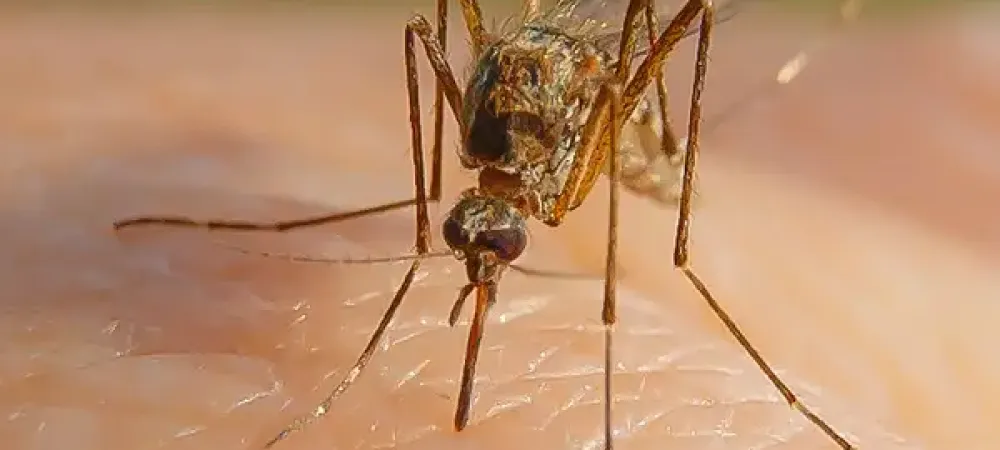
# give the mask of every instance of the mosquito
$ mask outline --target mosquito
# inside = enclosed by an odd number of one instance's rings
[[[653,0],[629,0],[620,31],[605,34],[586,21],[574,21],[574,8],[589,0],[562,0],[544,12],[536,0],[523,0],[522,21],[510,30],[497,33],[486,31],[478,0],[459,0],[474,55],[473,71],[463,91],[446,57],[447,0],[437,0],[437,33],[426,17],[417,14],[405,24],[404,47],[414,175],[414,198],[355,211],[272,223],[231,220],[196,220],[184,217],[144,216],[116,221],[115,229],[152,224],[200,228],[257,231],[283,231],[329,223],[416,206],[416,253],[362,262],[410,261],[409,267],[364,350],[336,388],[310,412],[294,420],[264,445],[268,448],[329,413],[333,402],[358,379],[373,355],[425,259],[451,256],[464,262],[468,282],[461,287],[448,319],[454,327],[468,297],[476,293],[453,424],[457,432],[463,430],[469,422],[474,375],[486,317],[496,300],[501,276],[509,269],[537,275],[546,275],[514,263],[528,246],[527,224],[532,218],[554,228],[587,199],[601,172],[610,176],[609,215],[601,320],[604,325],[604,448],[612,449],[612,331],[616,321],[617,242],[619,187],[680,206],[674,241],[673,264],[681,271],[786,400],[842,448],[851,450],[854,446],[800,401],[755,349],[690,266],[688,246],[695,170],[702,122],[701,102],[707,71],[709,49],[714,25],[724,18],[729,4],[717,10],[710,0],[686,0],[659,34]],[[428,204],[442,198],[442,135],[444,102],[457,122],[461,137],[460,162],[467,169],[478,171],[478,185],[464,190],[445,218],[441,231],[449,250],[432,252]],[[686,138],[681,146],[668,121],[662,71],[665,60],[682,38],[697,34],[697,48]],[[662,144],[655,147],[670,161],[669,170],[677,173],[679,191],[667,186],[650,163],[649,145],[623,146],[622,133],[626,127],[651,128],[654,114],[644,94],[656,79]],[[429,193],[426,184],[417,69],[417,40],[422,46],[436,77],[434,133]],[[642,50],[636,49],[643,20],[648,41]],[[296,259],[309,261],[353,262],[349,260]],[[631,62],[643,55],[639,66],[632,71]],[[617,43],[617,54],[607,42]]]

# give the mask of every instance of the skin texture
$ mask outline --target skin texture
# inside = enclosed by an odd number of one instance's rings
[[[411,251],[412,210],[282,235],[139,229],[115,236],[109,226],[113,219],[147,213],[273,220],[355,208],[406,198],[412,191],[401,53],[405,11],[384,11],[377,17],[195,17],[177,15],[126,21],[50,15],[7,18],[0,30],[0,57],[8,63],[0,76],[0,131],[3,137],[3,247],[8,256],[0,271],[0,435],[16,449],[256,448],[296,414],[307,411],[340,377],[359,352],[406,269],[401,264],[346,266],[298,264],[237,253],[220,245],[331,257],[380,257]],[[864,448],[988,448],[997,438],[988,418],[1000,416],[1000,363],[995,353],[1000,241],[995,148],[1000,85],[990,79],[1000,63],[999,36],[987,23],[957,16],[895,24],[846,36],[825,50],[797,81],[741,109],[712,130],[704,141],[692,263],[746,332],[807,402]],[[321,423],[287,440],[281,448],[595,448],[600,429],[601,283],[507,275],[487,326],[470,429],[456,435],[450,427],[470,307],[454,330],[445,318],[465,274],[458,262],[427,261],[384,346],[360,380]],[[615,418],[619,448],[834,448],[812,427],[788,408],[669,262],[675,211],[623,194]],[[607,183],[602,180],[587,203],[556,230],[533,223],[530,248],[521,261],[533,267],[599,274],[603,268]],[[779,26],[718,36],[706,102],[717,112],[797,50]],[[435,247],[443,248],[438,226],[456,192],[473,182],[453,158],[454,140],[446,138],[445,203],[430,207]],[[683,104],[690,51],[670,60],[675,104]],[[422,98],[429,112],[430,82],[424,69]]]

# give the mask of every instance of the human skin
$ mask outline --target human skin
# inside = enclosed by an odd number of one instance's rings
[[[412,178],[401,54],[404,11],[386,11],[374,18],[298,17],[91,19],[74,16],[7,17],[0,32],[3,157],[3,247],[8,257],[0,272],[3,361],[0,374],[0,436],[14,449],[256,448],[294,416],[311,409],[356,358],[401,278],[406,266],[301,264],[238,253],[224,246],[329,257],[379,257],[412,251],[412,209],[286,234],[244,234],[146,228],[113,234],[111,221],[136,214],[167,213],[204,217],[275,220],[357,208],[411,196]],[[989,203],[997,194],[994,115],[1000,88],[994,81],[1000,35],[973,21],[941,18],[848,37],[824,51],[800,78],[736,113],[705,137],[693,234],[693,265],[763,353],[808,404],[863,448],[988,448],[997,438],[988,418],[1000,416],[1000,363],[992,351],[1000,290],[996,277],[1000,215]],[[469,429],[456,434],[450,426],[471,307],[453,329],[444,320],[465,275],[458,261],[429,260],[368,370],[322,421],[282,443],[283,448],[595,448],[601,424],[601,280],[555,280],[508,273],[488,323]],[[617,448],[835,448],[817,430],[788,408],[670,262],[675,211],[623,193],[621,208],[619,322],[615,332]],[[607,184],[602,180],[587,203],[555,230],[533,223],[525,266],[601,275],[607,219]],[[746,57],[768,54],[778,64],[794,47],[771,36],[716,42],[710,106],[754,81]],[[455,165],[453,133],[446,138],[445,202],[431,208],[433,245],[443,247],[437,228],[456,193],[474,180]],[[686,85],[684,55],[670,60],[677,90]],[[424,69],[422,98],[429,112],[430,79]]]

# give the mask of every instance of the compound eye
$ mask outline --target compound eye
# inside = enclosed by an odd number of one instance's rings
[[[484,231],[478,234],[474,243],[477,246],[492,250],[496,256],[503,261],[510,262],[518,258],[527,246],[527,236],[523,229],[499,229]]]
[[[458,249],[469,245],[470,239],[466,231],[459,222],[452,218],[447,218],[443,224],[443,236],[447,245],[453,249]]]

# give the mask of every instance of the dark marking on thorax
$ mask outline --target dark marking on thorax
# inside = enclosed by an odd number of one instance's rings
[[[532,210],[540,212],[560,191],[574,159],[582,128],[596,95],[595,74],[601,74],[610,58],[591,42],[571,35],[562,30],[538,24],[528,24],[517,30],[501,37],[485,48],[477,60],[466,88],[463,111],[466,126],[462,133],[461,161],[467,169],[490,170],[491,174],[480,176],[481,188],[491,191],[501,189],[506,197],[531,193]],[[493,171],[510,175],[502,183]],[[497,183],[495,187],[485,186],[484,182]]]

